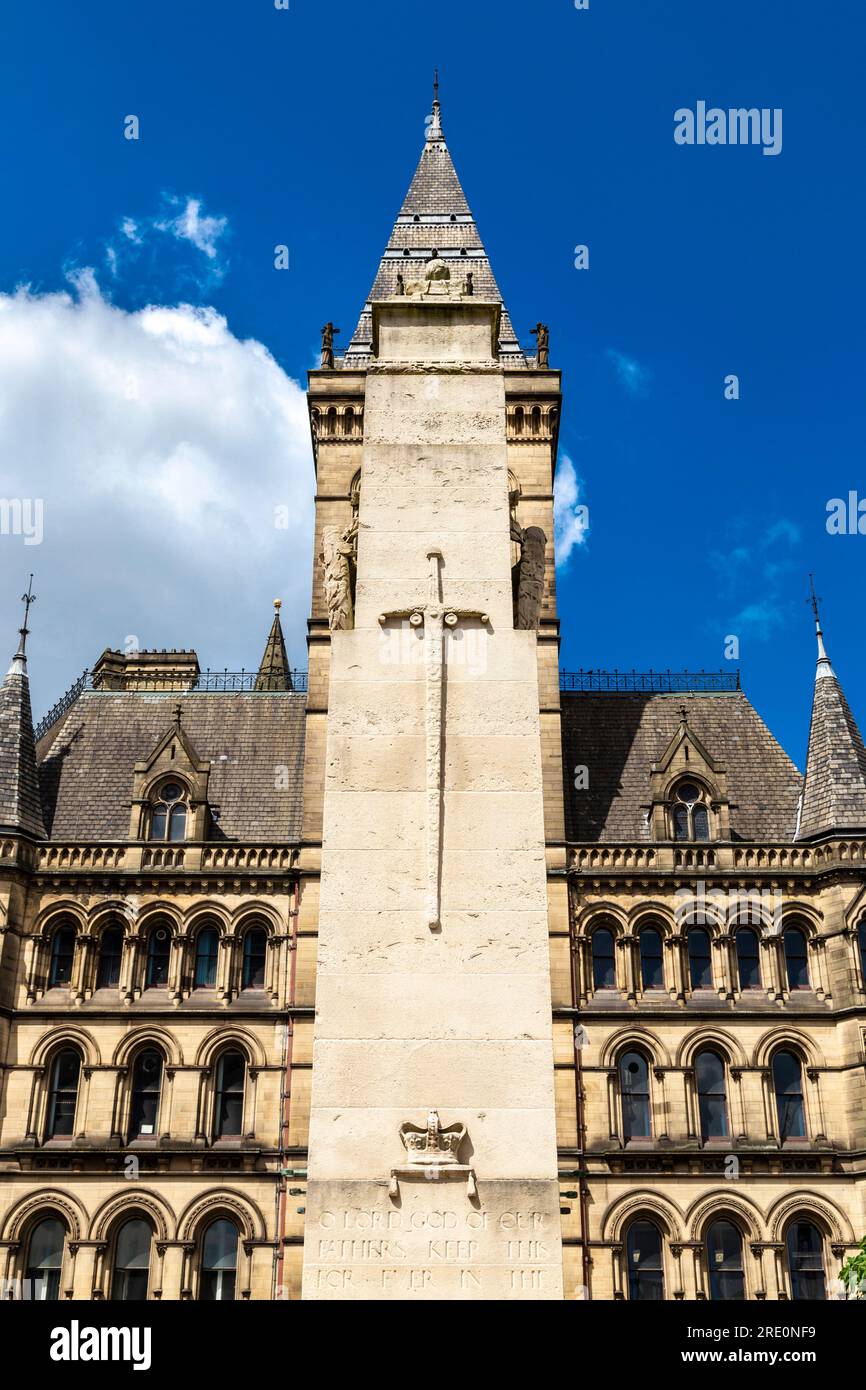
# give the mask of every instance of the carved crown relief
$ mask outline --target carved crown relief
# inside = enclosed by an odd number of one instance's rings
[[[392,1198],[399,1196],[399,1178],[421,1175],[432,1180],[453,1175],[465,1176],[467,1181],[467,1194],[471,1199],[477,1196],[475,1174],[471,1166],[459,1162],[459,1150],[466,1136],[466,1127],[461,1122],[442,1128],[438,1112],[431,1108],[425,1126],[419,1126],[407,1121],[400,1126],[399,1134],[407,1155],[407,1164],[392,1169],[389,1193]]]

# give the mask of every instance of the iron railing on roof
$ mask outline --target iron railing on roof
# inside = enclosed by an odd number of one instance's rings
[[[145,693],[229,693],[256,691],[259,674],[258,670],[233,672],[226,669],[213,671],[209,668],[193,676],[189,670],[160,670],[149,675],[143,672],[113,673],[109,679],[102,675],[94,681],[93,671],[86,669],[37,724],[34,731],[37,742],[75,702],[84,691],[114,692],[133,691]],[[307,689],[307,670],[291,670],[292,691],[304,693]],[[272,693],[265,687],[264,693]]]
[[[684,693],[693,692],[735,692],[741,689],[739,671],[721,670],[712,672],[664,671],[580,670],[576,672],[560,671],[560,687],[561,691],[608,692]]]

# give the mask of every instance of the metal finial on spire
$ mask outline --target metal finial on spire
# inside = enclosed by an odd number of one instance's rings
[[[28,590],[21,596],[21,600],[24,604],[25,608],[23,625],[19,628],[19,642],[18,647],[9,670],[9,674],[26,675],[26,640],[29,633],[28,621],[30,608],[37,598],[32,591],[33,573],[29,577]]]
[[[813,575],[810,571],[809,577],[810,583],[810,596],[807,601],[811,606],[815,619],[818,648],[818,667],[817,676],[825,674],[833,675],[831,666],[824,645],[819,606],[822,600],[816,594]]]
[[[439,98],[439,82],[438,69],[434,69],[432,113],[425,118],[426,136],[427,142],[442,140],[441,112]]]
[[[175,724],[177,729],[180,731],[182,719],[182,706],[179,702],[175,707],[174,712]]]

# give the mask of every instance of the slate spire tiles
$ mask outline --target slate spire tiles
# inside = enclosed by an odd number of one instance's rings
[[[258,691],[292,691],[292,681],[280,619],[281,600],[274,600],[274,617],[254,687]]]
[[[0,688],[0,829],[13,832],[18,831],[39,838],[45,838],[38,777],[26,655],[27,622],[25,617],[16,654]]]
[[[454,277],[472,271],[474,292],[479,297],[503,304],[500,331],[500,357],[505,365],[525,366],[526,361],[511,323],[474,218],[463,191],[442,131],[440,105],[437,96],[426,124],[425,140],[420,159],[390,236],[369,295],[346,353],[346,365],[363,365],[370,354],[372,337],[371,301],[395,294],[399,272],[406,282],[423,279],[424,267],[435,247]]]
[[[858,726],[827,655],[816,604],[815,610],[818,651],[805,780],[797,836],[800,841],[835,831],[866,831],[866,747]]]

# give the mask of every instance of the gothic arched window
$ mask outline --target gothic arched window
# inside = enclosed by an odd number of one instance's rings
[[[623,1130],[624,1141],[651,1137],[649,1078],[648,1060],[640,1053],[632,1050],[624,1053],[620,1060],[619,1069]]]
[[[613,934],[608,928],[600,927],[593,931],[591,940],[594,990],[616,989],[615,951]]]
[[[634,1301],[662,1301],[664,1297],[664,1282],[661,1233],[653,1222],[642,1220],[633,1223],[629,1228],[626,1244],[629,1300]]]
[[[646,990],[664,989],[663,951],[661,934],[655,927],[646,927],[640,931],[639,942],[642,988]]]
[[[265,929],[258,927],[251,927],[245,932],[243,946],[242,989],[263,989],[265,984],[266,941],[267,939]]]
[[[810,985],[807,952],[807,941],[805,933],[799,927],[787,927],[783,933],[783,942],[788,986],[790,990],[801,989],[808,989]]]
[[[858,930],[859,953],[860,961],[861,979],[864,987],[866,987],[866,919],[860,923]]]
[[[47,1138],[69,1137],[73,1134],[81,1065],[80,1054],[73,1048],[64,1048],[55,1057],[51,1067],[46,1134]]]
[[[74,957],[76,933],[73,926],[65,925],[56,929],[52,935],[48,986],[52,988],[69,984],[71,980]]]
[[[199,930],[196,939],[194,988],[214,988],[216,983],[219,935],[215,927],[207,926]]]
[[[118,1231],[116,1239],[110,1298],[115,1301],[142,1301],[147,1299],[152,1232],[148,1223],[139,1217],[126,1222]]]
[[[244,1092],[246,1069],[246,1059],[240,1051],[230,1050],[221,1055],[217,1065],[214,1122],[215,1138],[239,1137],[242,1132]]]
[[[675,788],[672,812],[674,839],[684,841],[707,841],[709,837],[709,815],[704,793],[694,782],[684,781]]]
[[[806,1134],[801,1062],[795,1054],[784,1050],[776,1053],[773,1059],[772,1070],[780,1139],[803,1138]]]
[[[161,1054],[155,1048],[147,1048],[136,1056],[133,1068],[129,1133],[130,1140],[155,1136],[161,1088],[163,1061]]]
[[[693,928],[688,932],[687,941],[691,988],[695,990],[713,988],[713,981],[710,940],[707,931],[702,928]]]
[[[152,928],[148,936],[145,981],[145,988],[159,988],[167,985],[168,979],[171,943],[171,932],[165,925]]]
[[[798,1220],[791,1223],[787,1231],[786,1244],[792,1299],[798,1301],[826,1301],[826,1287],[824,1266],[823,1243],[821,1234],[813,1223],[807,1220]]]
[[[29,1297],[35,1301],[57,1301],[60,1296],[61,1269],[66,1231],[62,1221],[54,1216],[48,1216],[32,1228],[28,1243],[25,1276],[29,1284]]]
[[[123,931],[121,927],[110,926],[103,931],[100,939],[97,972],[96,988],[115,988],[119,984],[123,942]]]
[[[226,1219],[219,1219],[210,1224],[205,1233],[202,1248],[199,1295],[199,1299],[205,1301],[232,1301],[235,1297],[238,1232],[234,1223]]]
[[[186,791],[180,782],[171,780],[164,783],[158,788],[151,808],[149,836],[150,840],[176,842],[185,840],[187,816]]]
[[[714,1301],[745,1301],[745,1282],[743,1268],[743,1242],[741,1230],[729,1220],[716,1220],[708,1230],[706,1246],[710,1291],[710,1298]]]
[[[735,939],[740,990],[760,989],[761,979],[758,936],[751,928],[741,928],[736,931]]]
[[[701,1051],[695,1059],[695,1075],[701,1136],[703,1140],[727,1137],[728,1130],[725,1080],[725,1066],[721,1057],[713,1051]]]

